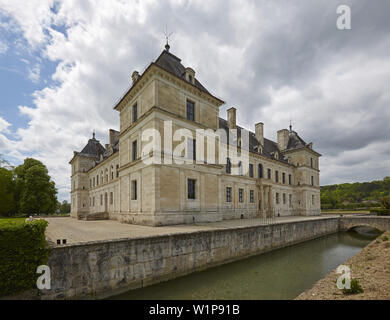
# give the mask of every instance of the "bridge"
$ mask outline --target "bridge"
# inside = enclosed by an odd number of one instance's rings
[[[355,227],[364,226],[375,228],[383,232],[390,231],[390,217],[378,216],[345,216],[339,218],[339,227],[340,231],[346,231]]]

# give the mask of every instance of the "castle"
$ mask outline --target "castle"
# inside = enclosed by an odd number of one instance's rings
[[[115,219],[121,222],[155,226],[201,222],[210,222],[231,219],[301,215],[305,216],[320,215],[319,154],[313,150],[313,144],[305,142],[291,127],[277,131],[277,143],[264,137],[264,124],[260,122],[255,125],[255,132],[249,132],[246,147],[241,140],[245,135],[245,130],[236,124],[236,108],[229,108],[227,120],[219,118],[219,108],[225,103],[212,94],[199,82],[193,69],[182,65],[181,60],[171,53],[168,44],[159,57],[140,75],[136,70],[132,75],[132,86],[113,108],[120,113],[120,132],[110,129],[109,142],[104,148],[93,135],[81,152],[75,152],[71,162],[71,217],[87,220]],[[228,137],[236,132],[234,140],[238,145],[238,150],[247,151],[248,155],[247,161],[234,162],[228,157],[221,163],[205,160],[190,163],[174,161],[150,162],[144,160],[160,155],[176,158],[168,149],[180,146],[180,140],[167,138],[179,129],[192,133],[200,129],[216,132],[225,132]],[[149,152],[143,152],[148,142],[143,137],[143,133],[152,129],[161,134],[162,142]],[[184,150],[178,157],[194,159],[200,143],[198,138],[183,141],[193,153]],[[221,146],[216,151],[216,157],[221,158]]]

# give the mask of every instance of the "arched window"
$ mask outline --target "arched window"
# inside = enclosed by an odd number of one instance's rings
[[[116,176],[118,179],[119,175],[119,166],[117,163],[116,168]]]
[[[112,164],[111,169],[111,180],[115,179],[114,178],[114,168]]]
[[[263,166],[260,162],[258,165],[258,178],[263,178]]]
[[[230,158],[227,158],[226,165],[226,173],[230,174],[231,172],[231,163]]]

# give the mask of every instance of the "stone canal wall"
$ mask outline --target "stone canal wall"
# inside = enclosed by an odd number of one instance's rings
[[[339,228],[339,218],[324,218],[320,219],[250,227],[241,227],[177,234],[129,239],[85,243],[54,248],[48,263],[51,269],[51,290],[41,290],[42,299],[60,299],[90,297],[102,298],[129,290],[146,286],[207,268],[286,246],[338,232]]]

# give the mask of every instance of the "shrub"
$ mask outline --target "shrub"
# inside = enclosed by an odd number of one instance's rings
[[[370,210],[370,213],[375,213],[379,216],[389,216],[390,214],[390,210],[382,208],[378,208]]]
[[[364,292],[363,288],[360,285],[358,280],[356,279],[351,279],[351,288],[349,289],[343,289],[343,293],[346,294],[356,294]]]
[[[383,241],[387,241],[390,239],[385,235],[381,238],[382,240]]]
[[[20,219],[9,219],[0,221],[0,296],[15,294],[25,290],[35,288],[37,279],[39,275],[36,272],[38,266],[46,264],[49,254],[49,250],[45,238],[45,231],[48,223],[44,220],[37,220],[30,222],[26,222]]]

